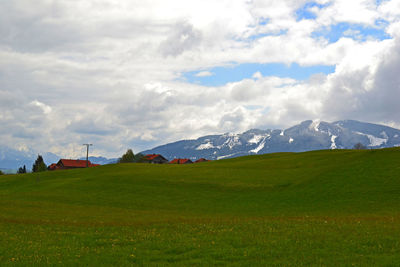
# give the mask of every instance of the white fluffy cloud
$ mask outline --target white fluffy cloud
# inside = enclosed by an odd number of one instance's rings
[[[74,157],[81,153],[80,145],[84,142],[94,143],[94,153],[109,156],[117,156],[129,147],[137,151],[174,140],[230,131],[243,131],[250,128],[285,127],[302,120],[319,117],[326,120],[332,120],[349,118],[400,126],[398,102],[400,96],[398,72],[400,65],[400,6],[397,0],[383,1],[379,4],[373,0],[348,1],[340,0],[297,1],[293,0],[183,1],[140,1],[86,0],[81,1],[23,0],[4,0],[0,9],[0,145],[27,146],[39,151],[51,151],[63,156]],[[335,72],[328,75],[316,74],[306,81],[300,81],[290,78],[264,76],[259,72],[243,80],[216,87],[190,83],[183,78],[183,74],[189,71],[197,73],[197,77],[218,77],[209,68],[244,63],[296,63],[302,66],[335,65]],[[345,31],[333,42],[323,36],[315,36],[315,32],[330,31],[339,23],[355,25],[359,28]],[[356,37],[364,34],[363,28],[386,31],[390,39]],[[313,13],[316,19],[299,19],[298,12],[307,4],[307,12]]]

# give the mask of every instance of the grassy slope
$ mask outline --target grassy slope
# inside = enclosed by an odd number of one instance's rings
[[[366,264],[395,265],[400,263],[400,187],[400,149],[387,149],[368,151],[319,151],[303,153],[282,153],[247,157],[190,165],[164,165],[126,164],[102,166],[97,168],[0,177],[0,240],[5,240],[0,245],[0,263],[8,263],[121,264],[228,264],[248,265],[261,264],[308,265]]]

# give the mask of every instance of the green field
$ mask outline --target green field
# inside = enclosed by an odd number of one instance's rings
[[[118,164],[86,169],[0,176],[0,265],[134,265],[156,266],[173,265],[284,266],[400,266],[400,149],[318,151],[302,153],[279,153],[186,165]]]

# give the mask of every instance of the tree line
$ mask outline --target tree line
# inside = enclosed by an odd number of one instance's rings
[[[132,150],[133,149],[128,149],[126,153],[122,155],[122,157],[118,159],[118,163],[136,163],[143,162],[144,160],[144,155],[140,153],[139,153],[135,155]]]

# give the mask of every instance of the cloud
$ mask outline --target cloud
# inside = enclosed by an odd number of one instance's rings
[[[182,21],[173,26],[169,35],[165,41],[161,43],[160,48],[161,51],[164,56],[177,56],[181,54],[186,50],[188,50],[198,46],[201,41],[201,32],[194,29],[193,25],[186,21]]]
[[[36,100],[35,100],[31,102],[30,105],[38,107],[42,110],[44,114],[48,114],[51,113],[52,109],[51,107],[43,103]]]
[[[207,77],[215,75],[215,74],[209,71],[201,71],[194,75],[196,77]]]
[[[224,113],[220,120],[218,126],[223,129],[225,129],[229,131],[235,131],[239,128],[240,129],[245,120],[245,111],[242,107],[237,107],[236,109],[231,112]]]
[[[110,125],[106,125],[103,120],[99,120],[98,117],[92,118],[87,117],[80,120],[75,121],[69,124],[66,130],[70,130],[78,134],[91,135],[97,135],[104,136],[116,133],[118,129],[119,128],[115,126],[113,127]]]

